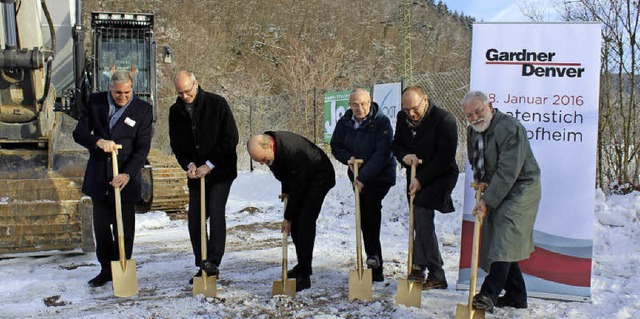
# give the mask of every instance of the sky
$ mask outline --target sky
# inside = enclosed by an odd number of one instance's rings
[[[466,15],[475,17],[477,22],[529,22],[522,12],[521,8],[523,2],[534,3],[537,5],[545,7],[546,16],[545,21],[556,21],[553,14],[552,0],[445,0],[443,1],[451,11],[455,11],[462,12]]]

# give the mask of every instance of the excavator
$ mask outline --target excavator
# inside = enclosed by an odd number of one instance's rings
[[[91,12],[91,54],[87,53],[85,46],[85,29],[82,23],[82,0],[68,1],[48,0],[55,6],[47,6],[46,0],[0,0],[0,257],[10,257],[17,254],[46,254],[53,251],[70,252],[89,252],[94,250],[91,200],[80,192],[88,152],[74,142],[71,134],[77,122],[78,111],[92,92],[107,91],[110,74],[116,68],[131,69],[135,74],[134,92],[154,106],[154,122],[156,118],[156,45],[153,33],[153,15],[139,13]],[[143,170],[143,199],[137,206],[137,212],[156,211],[176,212],[184,210],[188,201],[185,174],[173,157],[152,149]]]

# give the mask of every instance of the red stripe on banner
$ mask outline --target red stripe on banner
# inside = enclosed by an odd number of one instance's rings
[[[471,258],[473,238],[473,233],[474,223],[463,219],[462,226],[461,246],[460,261],[460,269],[469,268],[471,267]]]
[[[530,258],[519,263],[522,270],[526,274],[550,281],[573,286],[584,287],[590,287],[591,264],[592,262],[590,258],[582,258],[569,256],[553,252],[536,246]],[[473,222],[463,220],[462,227],[460,266],[461,269],[470,268],[473,234]]]
[[[535,247],[535,251],[532,253],[530,258],[519,263],[523,272],[536,277],[551,281],[573,286],[586,287],[590,287],[591,259],[568,256],[553,252],[539,247]]]

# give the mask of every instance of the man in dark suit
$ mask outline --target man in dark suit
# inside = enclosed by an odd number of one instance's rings
[[[130,71],[118,70],[111,77],[109,91],[91,94],[88,105],[80,111],[79,119],[73,135],[75,141],[88,149],[90,154],[85,173],[82,189],[83,193],[91,197],[93,204],[93,217],[96,246],[96,254],[101,267],[101,272],[87,283],[93,287],[101,286],[112,280],[110,262],[119,259],[117,244],[117,230],[115,210],[114,188],[119,187],[121,191],[124,240],[127,260],[131,258],[133,245],[135,225],[135,203],[141,199],[141,170],[146,160],[151,145],[153,112],[150,104],[138,98],[133,91],[133,79]],[[113,177],[111,152],[117,151],[119,173]],[[122,145],[122,149],[117,150],[116,145]]]
[[[247,149],[251,158],[255,161],[268,165],[275,178],[281,182],[282,188],[282,194],[289,198],[282,223],[281,232],[291,233],[296,250],[298,264],[288,272],[288,277],[296,279],[296,292],[310,287],[310,276],[312,272],[312,261],[314,244],[316,232],[316,223],[325,197],[331,188],[335,187],[335,172],[332,164],[325,152],[307,139],[294,133],[281,131],[275,132],[270,131],[263,134],[251,137],[247,143]]]
[[[392,146],[394,154],[399,162],[408,170],[421,159],[423,163],[417,166],[415,179],[411,179],[407,171],[407,187],[409,194],[414,194],[414,208],[415,230],[416,234],[414,242],[414,263],[409,279],[423,282],[423,289],[446,289],[448,285],[446,279],[434,224],[434,209],[443,213],[453,212],[451,193],[456,184],[459,172],[455,159],[457,144],[457,127],[455,118],[450,112],[438,107],[429,100],[425,92],[419,86],[413,86],[405,89],[402,96],[402,109],[397,116],[396,129]],[[426,280],[424,273],[426,268],[429,272]]]
[[[169,112],[169,130],[170,144],[178,162],[185,171],[188,179],[189,196],[188,227],[196,265],[207,272],[209,276],[218,276],[220,264],[225,250],[226,228],[225,207],[233,181],[237,176],[237,160],[236,147],[238,143],[238,133],[235,121],[228,103],[222,96],[204,91],[192,73],[180,70],[175,76],[174,83],[178,97]],[[206,217],[210,218],[210,234],[207,244],[207,260],[201,261],[200,184],[199,179],[205,176]],[[201,272],[197,270],[195,277],[201,276]],[[192,277],[190,283],[194,282]]]

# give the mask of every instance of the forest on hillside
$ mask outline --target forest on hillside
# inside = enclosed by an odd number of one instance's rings
[[[284,101],[267,101],[265,105],[289,105],[279,109],[286,114],[301,114],[303,121],[289,129],[308,136],[315,134],[305,128],[311,126],[320,131],[321,126],[312,123],[317,112],[318,90],[346,89],[386,82],[396,82],[402,79],[404,67],[403,30],[407,8],[411,18],[406,25],[410,28],[413,71],[415,75],[468,69],[473,18],[449,11],[444,2],[429,0],[408,2],[392,0],[307,0],[241,1],[195,0],[173,1],[151,0],[84,0],[83,7],[84,24],[89,25],[90,12],[98,11],[154,13],[155,17],[154,30],[159,56],[166,45],[173,51],[173,63],[164,65],[158,55],[158,120],[154,142],[155,146],[168,152],[166,120],[168,107],[174,102],[176,96],[171,80],[176,71],[184,69],[193,71],[204,89],[220,94],[229,100],[241,132],[249,131],[245,117],[251,104],[261,104],[251,99],[287,95]],[[267,113],[275,113],[277,118],[283,118],[270,106]]]

